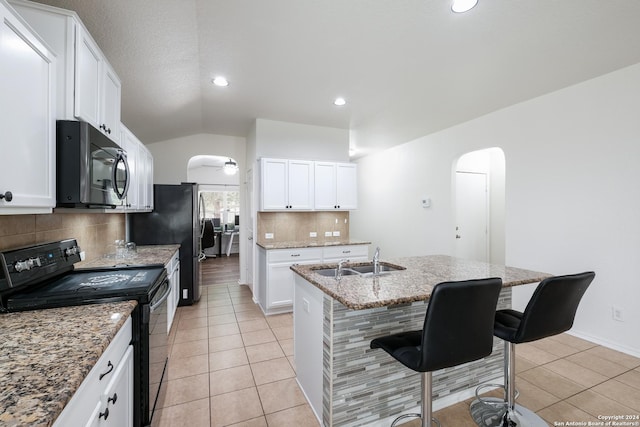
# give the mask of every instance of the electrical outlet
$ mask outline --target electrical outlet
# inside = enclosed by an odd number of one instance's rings
[[[273,239],[274,237],[274,233],[265,233],[265,239]]]
[[[332,236],[332,232],[330,231],[325,231],[324,236],[326,237],[330,237]]]
[[[188,289],[183,289],[183,299],[188,299]]]
[[[333,231],[332,235],[335,237],[339,237],[340,235],[340,231]]]
[[[302,299],[303,303],[303,308],[305,312],[309,313],[310,311],[310,304],[308,300],[304,298]]]
[[[310,237],[314,238],[317,237],[317,232],[310,232],[309,234],[309,238]]]
[[[620,307],[616,306],[612,306],[612,316],[613,320],[619,321],[622,322],[624,321],[624,310]]]

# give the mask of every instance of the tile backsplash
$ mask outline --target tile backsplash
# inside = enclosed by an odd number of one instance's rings
[[[295,241],[323,243],[333,241],[343,241],[349,239],[349,212],[340,211],[338,212],[258,212],[257,223],[258,242],[264,244]],[[273,239],[266,239],[265,234],[273,234]],[[311,232],[317,233],[317,237],[310,237]],[[325,232],[331,232],[332,236],[326,237]],[[339,232],[340,236],[333,236],[334,232]]]
[[[125,214],[79,213],[52,213],[54,214],[31,215],[0,215],[0,250],[72,238],[77,239],[79,245],[86,254],[86,260],[98,258],[114,250],[113,244],[116,239],[125,239]]]

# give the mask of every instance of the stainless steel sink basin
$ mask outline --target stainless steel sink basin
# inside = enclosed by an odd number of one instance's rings
[[[361,277],[365,277],[372,276],[374,268],[372,263],[367,264],[362,264],[345,267],[342,268],[341,275],[344,276],[357,275]],[[397,271],[405,270],[406,268],[383,263],[379,263],[379,274],[388,274]],[[323,269],[312,270],[316,273],[326,277],[336,277],[336,272],[337,268],[327,268]]]
[[[358,272],[359,274],[364,275],[369,274],[373,274],[374,268],[373,263],[364,265],[350,266],[349,268]],[[387,264],[383,263],[379,263],[379,272],[381,273],[397,271],[401,270],[405,270],[407,268]]]
[[[314,272],[327,277],[335,277],[337,268],[329,268],[327,269],[323,269],[313,270]],[[355,275],[359,275],[359,273],[350,269],[351,268],[343,268],[341,272],[342,276]]]

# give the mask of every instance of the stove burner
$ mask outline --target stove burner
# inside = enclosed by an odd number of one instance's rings
[[[121,282],[128,280],[131,276],[124,274],[105,274],[103,275],[90,277],[83,282],[78,285],[81,286],[88,286],[93,287],[97,286],[108,285]]]

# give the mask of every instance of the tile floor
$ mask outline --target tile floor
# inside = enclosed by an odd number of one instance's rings
[[[192,307],[179,307],[170,339],[167,392],[154,419],[153,426],[186,426],[193,427],[242,426],[296,427],[319,426],[295,381],[292,335],[292,316],[288,314],[265,317],[253,302],[248,288],[234,283],[217,283],[210,275],[205,284],[200,302]],[[535,411],[552,426],[571,425],[567,422],[597,422],[598,416],[615,415],[634,417],[640,416],[640,359],[565,334],[517,347],[517,384],[521,395],[518,402]],[[458,427],[475,426],[469,414],[469,400],[435,412],[443,426]],[[640,426],[640,419],[630,420],[630,426]],[[418,420],[404,425],[419,426]]]

